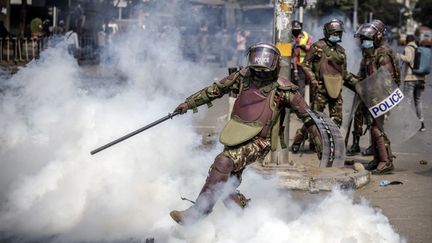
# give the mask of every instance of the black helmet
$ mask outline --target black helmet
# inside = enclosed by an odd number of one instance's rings
[[[359,26],[359,27],[355,33],[354,36],[356,38],[364,38],[374,40],[375,37],[378,32],[378,30],[376,26],[370,23],[366,23]]]
[[[384,39],[385,27],[383,23],[379,20],[374,20],[370,23],[366,23],[361,25],[358,29],[354,35],[355,38],[365,39],[369,39],[374,41],[374,46],[380,46],[382,43]]]
[[[376,27],[378,32],[375,37],[374,42],[378,45],[382,42],[385,36],[386,30],[384,23],[381,20],[375,19],[371,21],[371,24],[375,26]]]
[[[378,31],[382,33],[383,34],[387,33],[386,32],[386,29],[384,24],[381,20],[375,19],[370,22],[370,23],[376,27]]]
[[[302,23],[297,20],[293,20],[292,23],[292,30],[302,30]]]
[[[302,23],[297,20],[293,20],[292,23],[292,33],[296,38],[302,31]]]
[[[276,46],[273,45],[273,44],[261,42],[253,45],[249,48],[247,53],[248,57],[248,66],[256,70],[264,70],[275,71],[278,66],[280,57],[280,53]]]
[[[340,37],[342,38],[342,34],[344,31],[344,24],[341,20],[337,19],[333,19],[328,22],[324,24],[323,31],[325,37],[327,40],[330,36],[331,35],[335,33],[340,33]]]
[[[274,44],[260,42],[262,43],[253,44],[248,50],[247,55],[248,65],[251,69],[255,75],[261,78],[271,78],[276,77],[279,71],[280,53],[276,46],[272,45]]]

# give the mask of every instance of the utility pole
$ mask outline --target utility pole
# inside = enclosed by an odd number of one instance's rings
[[[305,0],[298,0],[297,3],[298,8],[299,12],[298,17],[298,21],[304,26],[303,24],[304,20],[304,8],[306,7],[307,3],[307,1]],[[309,84],[305,84],[304,87],[304,97],[307,104],[310,105],[310,86]]]
[[[358,0],[354,0],[354,4],[353,19],[353,30],[355,31],[357,29],[358,25]]]
[[[274,12],[273,31],[273,40],[277,48],[280,50],[281,54],[280,75],[290,80],[291,78],[291,67],[292,47],[291,24],[291,20],[293,12],[294,4],[294,0],[275,0]],[[279,165],[289,162],[289,148],[282,149],[278,145],[278,150],[270,153],[270,163],[274,165]],[[284,119],[285,123],[284,136],[285,140],[288,140],[289,136],[289,111],[287,111]]]

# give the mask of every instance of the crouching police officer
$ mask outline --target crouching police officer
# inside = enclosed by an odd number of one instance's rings
[[[278,139],[281,129],[281,113],[287,108],[291,108],[303,122],[308,131],[312,136],[318,155],[321,148],[321,143],[318,130],[308,112],[308,106],[298,91],[298,87],[279,75],[280,52],[274,45],[266,43],[259,43],[250,47],[248,51],[248,66],[197,92],[189,97],[175,109],[181,113],[185,113],[190,109],[197,111],[197,107],[205,104],[210,105],[211,101],[231,92],[238,95],[229,121],[221,132],[220,141],[225,146],[223,152],[218,155],[210,168],[208,176],[194,205],[183,211],[173,211],[169,214],[178,224],[186,224],[195,222],[211,212],[222,191],[221,187],[229,178],[233,178],[240,185],[242,173],[246,166],[258,160],[262,160],[271,150],[276,150]],[[233,202],[241,207],[246,207],[247,199],[239,192],[234,191],[223,202]]]

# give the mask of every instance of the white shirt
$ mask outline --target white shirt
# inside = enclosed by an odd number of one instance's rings
[[[73,45],[77,48],[79,48],[79,44],[78,37],[77,33],[72,31],[71,29],[70,31],[66,32],[64,39],[65,43],[68,45]]]

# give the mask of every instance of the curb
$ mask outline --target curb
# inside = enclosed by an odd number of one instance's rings
[[[272,166],[264,166],[261,164],[257,163],[252,166],[257,172],[266,176],[277,176],[280,180],[279,185],[281,189],[304,190],[312,193],[316,193],[320,191],[331,191],[333,188],[338,187],[342,189],[357,189],[365,185],[370,182],[370,177],[371,173],[365,169],[360,163],[357,163],[353,166],[347,166],[340,168],[331,167],[329,168],[325,168],[301,166],[301,167],[288,165]]]

